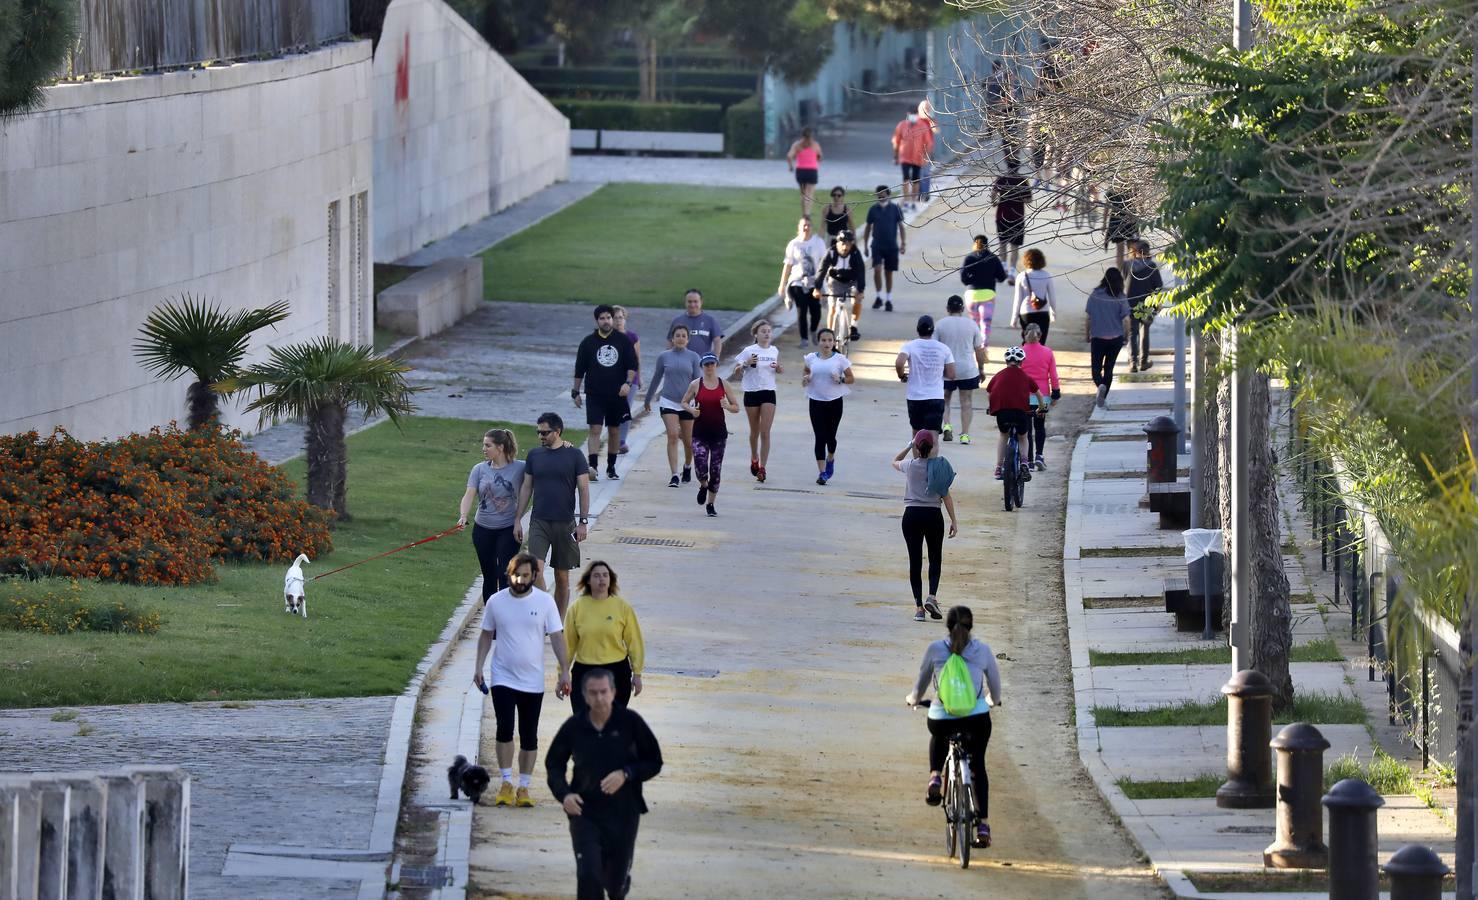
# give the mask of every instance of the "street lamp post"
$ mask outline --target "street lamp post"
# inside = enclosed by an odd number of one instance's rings
[[[1233,550],[1231,562],[1231,622],[1230,635],[1233,675],[1249,666],[1251,653],[1250,539],[1251,535],[1249,478],[1250,454],[1248,400],[1251,375],[1240,355],[1241,343],[1233,326],[1232,360],[1234,365],[1231,395],[1230,423],[1231,523]],[[1253,37],[1251,0],[1233,0],[1233,46],[1237,52],[1251,50]]]

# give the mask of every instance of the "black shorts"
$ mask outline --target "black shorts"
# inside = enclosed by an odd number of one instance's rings
[[[978,375],[971,378],[951,380],[945,380],[944,385],[946,392],[959,390],[960,391],[977,390],[980,385],[981,376]]]
[[[814,168],[797,168],[795,171],[795,179],[798,185],[814,185],[818,183],[818,170]]]
[[[1002,242],[1018,247],[1024,245],[1025,231],[1025,219],[1012,221],[998,219],[996,223],[998,238]]]
[[[883,266],[887,272],[897,272],[899,267],[899,248],[895,245],[890,246],[882,245],[874,241],[870,247],[873,267]]]
[[[520,741],[520,751],[531,752],[537,750],[538,745],[537,736],[543,693],[524,692],[506,685],[492,685],[490,692],[495,714],[495,740],[500,743],[512,743],[516,724]]]
[[[603,425],[607,427],[617,427],[631,418],[628,400],[616,394],[605,395],[599,394],[587,394],[584,399],[587,426]]]
[[[921,166],[907,163],[901,163],[901,175],[904,182],[916,181],[920,180],[921,170]]]
[[[669,416],[673,416],[677,417],[679,421],[692,421],[696,419],[696,416],[688,410],[677,410],[661,408],[659,413],[664,417]]]
[[[776,398],[776,391],[772,390],[763,390],[759,391],[745,391],[743,395],[743,406],[747,408],[759,407],[765,404],[775,405],[777,401]]]
[[[943,399],[928,399],[926,400],[907,400],[907,405],[910,428],[915,431],[922,430],[941,432],[945,410],[945,404]]]
[[[1001,410],[993,414],[996,418],[999,431],[1003,434],[1007,434],[1014,425],[1019,434],[1025,435],[1031,421],[1031,413],[1023,410]]]

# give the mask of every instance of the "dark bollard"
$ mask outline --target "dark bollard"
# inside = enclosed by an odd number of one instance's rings
[[[1391,879],[1390,900],[1441,900],[1443,878],[1451,871],[1431,848],[1419,845],[1407,845],[1397,851],[1382,869]]]
[[[1379,891],[1377,856],[1378,839],[1376,811],[1385,801],[1363,780],[1352,778],[1339,781],[1322,799],[1322,804],[1329,809],[1329,900],[1379,900]]]
[[[1141,429],[1148,435],[1146,473],[1147,484],[1162,483],[1174,483],[1177,479],[1178,460],[1177,453],[1177,440],[1180,430],[1170,417],[1161,415],[1154,418]]]
[[[1238,672],[1221,690],[1228,700],[1227,753],[1228,780],[1216,792],[1217,807],[1241,809],[1274,808],[1275,796],[1270,755],[1272,686],[1264,675],[1251,669]]]
[[[1286,726],[1270,744],[1277,753],[1277,839],[1264,850],[1264,866],[1283,868],[1325,868],[1328,860],[1328,849],[1323,841],[1323,812],[1320,804],[1323,782],[1322,753],[1331,745],[1315,727],[1304,723],[1297,723]]]

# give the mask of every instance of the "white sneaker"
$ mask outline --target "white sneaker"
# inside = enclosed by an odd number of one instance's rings
[[[1098,408],[1106,408],[1106,398],[1108,390],[1108,385],[1098,385],[1096,404]]]

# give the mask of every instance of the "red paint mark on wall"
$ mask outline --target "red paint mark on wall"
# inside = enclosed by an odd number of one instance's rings
[[[395,90],[395,105],[408,104],[409,98],[409,64],[410,42],[409,34],[405,33],[403,41],[403,47],[396,65]]]

